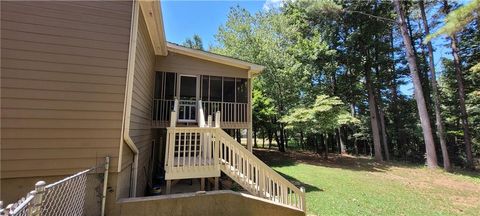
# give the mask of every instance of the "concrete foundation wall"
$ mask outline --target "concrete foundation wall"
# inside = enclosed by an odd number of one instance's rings
[[[305,216],[304,212],[284,206],[278,205],[268,201],[249,195],[231,191],[214,191],[203,194],[197,194],[193,193],[185,194],[179,194],[164,196],[133,198],[122,199],[118,201],[118,206],[120,210],[120,214],[125,216],[130,215],[167,215],[171,216],[180,215],[227,215],[231,216],[260,215],[291,216]]]

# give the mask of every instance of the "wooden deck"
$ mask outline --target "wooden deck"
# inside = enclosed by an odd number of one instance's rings
[[[209,115],[214,116],[216,112],[220,111],[221,115],[221,119],[220,128],[237,129],[244,129],[249,128],[248,115],[250,105],[246,103],[222,102],[206,101],[202,101],[203,111],[205,117]],[[153,105],[152,122],[152,128],[166,128],[169,126],[171,118],[171,113],[174,107],[174,100],[154,99]]]
[[[174,118],[167,129],[165,160],[165,179],[167,180],[166,189],[168,194],[171,190],[172,180],[200,178],[202,182],[207,178],[214,178],[218,183],[218,178],[222,172],[238,183],[245,189],[253,195],[262,198],[303,211],[305,211],[305,190],[298,188],[280,175],[260,160],[251,152],[226,133],[220,126],[221,115],[219,110],[215,114],[215,123],[213,124],[211,115],[209,115],[206,122],[202,104],[200,100],[198,103],[198,127],[177,127],[177,118]],[[175,102],[170,116],[177,116],[178,106],[178,102]]]

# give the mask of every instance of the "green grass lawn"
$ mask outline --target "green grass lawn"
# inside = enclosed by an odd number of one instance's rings
[[[452,174],[437,170],[429,170],[421,166],[397,163],[378,164],[367,158],[360,158],[347,156],[332,158],[326,160],[314,154],[308,153],[288,153],[282,154],[275,151],[257,150],[256,154],[284,176],[296,184],[304,186],[307,192],[307,215],[480,215],[480,173],[471,173],[465,172]]]

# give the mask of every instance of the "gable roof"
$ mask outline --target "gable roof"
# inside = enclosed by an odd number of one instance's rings
[[[153,46],[156,55],[167,56],[168,52],[172,52],[189,56],[209,61],[231,66],[248,70],[248,76],[251,77],[255,76],[261,72],[264,68],[264,66],[251,63],[230,57],[216,54],[209,52],[184,47],[177,44],[167,42],[166,40],[161,9],[160,0],[140,0],[139,3],[141,11],[144,17]]]
[[[205,60],[222,64],[231,66],[248,70],[249,77],[257,76],[265,67],[263,66],[244,61],[230,57],[212,53],[210,52],[189,48],[182,46],[173,43],[167,42],[167,50],[170,52],[176,53],[188,56]]]

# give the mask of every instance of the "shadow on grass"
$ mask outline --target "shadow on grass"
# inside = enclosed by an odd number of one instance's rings
[[[461,176],[468,178],[470,178],[474,181],[480,183],[480,171],[478,168],[474,171],[470,170],[460,169],[455,170],[452,174],[458,175]]]
[[[365,157],[358,157],[347,155],[330,154],[327,160],[324,157],[312,152],[300,151],[291,151],[283,153],[275,150],[261,149],[254,149],[254,154],[258,156],[263,161],[269,165],[275,167],[279,167],[292,166],[298,163],[310,164],[311,165],[333,168],[345,169],[355,171],[382,172],[388,171],[392,166],[399,167],[405,167],[412,168],[419,167],[419,165],[404,163],[391,163],[387,162],[381,163],[376,163],[373,159]]]
[[[323,192],[325,190],[320,188],[319,188],[316,186],[312,185],[302,182],[299,180],[291,176],[277,171],[277,173],[284,177],[285,178],[297,187],[300,188],[300,187],[304,187],[307,193],[310,192],[319,191]]]

